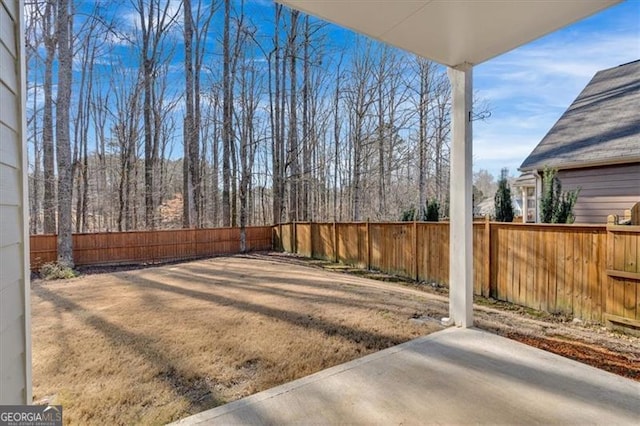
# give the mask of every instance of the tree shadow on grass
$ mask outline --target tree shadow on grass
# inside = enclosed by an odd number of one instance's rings
[[[221,306],[230,306],[243,311],[250,312],[287,322],[294,326],[317,330],[328,336],[337,336],[362,346],[368,350],[380,350],[404,342],[406,339],[335,323],[324,319],[310,316],[306,313],[286,310],[213,294],[202,291],[169,285],[149,278],[136,277],[136,285],[147,288],[166,292],[170,292]]]
[[[183,369],[172,360],[165,356],[163,351],[155,347],[154,341],[146,336],[128,331],[114,324],[95,314],[85,314],[85,309],[80,305],[67,298],[47,289],[42,286],[34,286],[33,291],[42,299],[52,303],[60,310],[64,310],[73,313],[77,312],[78,318],[97,331],[101,333],[115,346],[124,347],[135,352],[157,367],[160,371],[155,377],[168,383],[176,395],[186,400],[189,404],[189,412],[194,413],[220,405],[225,402],[216,396],[209,379]]]
[[[356,288],[345,291],[335,286],[319,283],[312,279],[298,278],[294,279],[274,278],[280,284],[287,284],[287,288],[278,288],[271,285],[262,285],[241,280],[244,274],[224,270],[224,278],[213,277],[214,271],[203,269],[182,268],[178,271],[170,271],[162,275],[172,277],[178,280],[191,283],[196,283],[213,286],[217,289],[223,288],[236,288],[245,291],[270,295],[316,304],[330,304],[342,306],[346,309],[353,308],[383,310],[399,310],[408,306],[399,302],[392,302],[381,293],[382,300],[372,300],[369,293],[372,289],[364,288],[360,290]],[[331,291],[342,291],[345,296],[319,294],[302,290],[301,287],[311,287]],[[444,302],[433,300],[433,304],[444,306]],[[425,304],[427,298],[426,294],[420,304]],[[360,299],[362,296],[370,301]],[[212,277],[207,279],[207,275]]]

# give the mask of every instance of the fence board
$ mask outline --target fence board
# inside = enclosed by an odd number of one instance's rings
[[[295,223],[295,242],[297,249],[297,253],[298,253],[306,257],[312,257],[312,242],[311,223]]]
[[[491,223],[476,223],[473,228],[474,250],[474,293],[488,295],[507,301],[555,313],[572,314],[578,318],[602,322],[606,314],[634,321],[640,320],[640,261],[640,227],[627,226],[542,225]],[[449,269],[449,223],[303,223],[247,228],[247,247],[252,250],[265,250],[273,247],[310,256],[334,260],[362,267],[369,267],[411,278],[447,284]],[[74,234],[74,256],[78,265],[153,262],[239,252],[239,228],[234,228],[90,234]],[[31,236],[31,256],[32,268],[56,259],[56,235]]]
[[[331,260],[335,258],[334,247],[334,239],[333,224],[329,223],[316,223],[311,225],[312,251],[312,257],[327,260]]]
[[[418,254],[417,261],[419,262],[418,273],[418,278],[421,280],[443,284],[448,283],[449,265],[448,257],[449,245],[449,239],[448,224],[444,223],[419,223],[417,226],[418,237],[417,235]]]
[[[151,231],[140,231],[113,233],[73,234],[74,261],[77,266],[136,263],[152,263],[210,256],[220,254],[231,254],[240,252],[240,228],[219,228],[215,229],[198,229]],[[31,269],[37,269],[43,264],[57,259],[56,235],[35,235],[30,237],[31,251]],[[246,227],[247,245],[248,250],[270,250],[272,246],[272,228],[266,227]]]
[[[638,273],[638,240],[640,229],[629,227],[608,232],[606,226],[508,224],[500,223],[476,223],[473,228],[474,248],[474,293],[493,296],[499,299],[551,312],[573,315],[588,320],[601,321],[606,313],[636,320],[640,312],[638,283],[628,277]],[[448,223],[372,223],[298,224],[298,244],[305,250],[309,251],[303,239],[310,234],[312,255],[326,259],[335,256],[334,245],[337,245],[337,258],[342,262],[375,269],[411,278],[447,284],[449,269],[449,234]],[[624,277],[608,277],[606,268],[623,271]],[[309,233],[302,229],[309,226]]]
[[[360,267],[366,267],[366,235],[366,223],[342,223],[337,225],[336,229],[338,241],[338,261],[347,264],[354,265]]]
[[[488,237],[485,232],[485,223],[473,223],[473,246],[478,249],[474,250],[473,268],[474,286],[474,294],[488,296],[483,290],[485,286],[486,274],[485,270],[488,266],[486,247],[486,240]]]
[[[293,237],[294,237],[293,230],[293,224],[281,224],[281,230],[282,234],[281,237],[282,249],[287,252],[295,252],[294,248],[294,244]]]

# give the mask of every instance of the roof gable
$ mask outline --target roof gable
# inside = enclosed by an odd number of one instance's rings
[[[640,161],[640,60],[598,72],[542,140],[520,166],[521,171],[540,169],[548,166],[562,169],[595,165]]]

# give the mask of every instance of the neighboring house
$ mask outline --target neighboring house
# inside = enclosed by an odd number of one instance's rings
[[[539,208],[542,186],[542,176],[545,166],[558,169],[558,174],[563,190],[581,189],[574,211],[576,223],[606,223],[607,216],[611,214],[621,215],[640,200],[640,60],[598,72],[542,140],[520,166],[521,176],[513,185],[521,189],[523,201],[527,211],[526,222],[535,222],[539,220]]]

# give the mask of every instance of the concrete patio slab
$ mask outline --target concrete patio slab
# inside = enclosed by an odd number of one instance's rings
[[[176,423],[183,425],[210,424],[404,424],[637,424],[640,420],[640,383],[477,329],[450,328],[335,367],[184,419]]]

